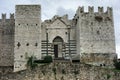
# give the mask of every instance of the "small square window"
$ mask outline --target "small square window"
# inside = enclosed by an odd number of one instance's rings
[[[27,43],[26,46],[29,46],[29,43]]]
[[[19,56],[22,58],[23,56],[24,55]]]

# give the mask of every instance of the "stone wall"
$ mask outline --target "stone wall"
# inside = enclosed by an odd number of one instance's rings
[[[10,14],[10,18],[8,19],[6,18],[6,14],[2,14],[2,19],[0,19],[0,66],[13,66],[14,62],[13,59],[14,61],[14,33],[15,23],[14,14]]]
[[[103,8],[102,7],[100,8],[99,6],[98,11],[99,12],[94,12],[94,8],[93,7],[89,7],[89,11],[88,12],[84,12],[84,7],[83,9],[82,7],[78,9],[78,13],[77,14],[79,18],[77,23],[78,23],[79,30],[80,30],[78,34],[81,34],[79,35],[80,41],[80,53],[116,53],[115,48],[115,39],[114,28],[113,21],[112,8],[108,8],[106,12],[103,12]]]
[[[41,59],[41,9],[40,5],[16,5],[15,20],[15,40],[14,55],[14,71],[18,71],[21,70],[26,69],[27,58],[31,56],[35,56],[37,60],[38,59]]]
[[[84,54],[84,53],[86,54],[90,54],[94,53],[99,54],[105,53],[109,55],[109,54],[112,55],[116,53],[115,46],[115,37],[114,30],[113,19],[112,8],[110,8],[108,7],[106,12],[103,11],[103,7],[98,7],[98,12],[94,12],[94,7],[90,7],[88,8],[88,12],[86,12],[84,11],[84,7],[79,7],[77,11],[76,19],[77,21],[77,26],[76,24],[77,28],[77,52],[80,53],[80,59],[85,57]],[[85,61],[83,62],[89,63],[89,61]],[[111,60],[108,59],[106,62]],[[98,57],[96,56],[95,58],[97,59]],[[103,58],[103,63],[105,62]],[[99,63],[98,61],[96,64]],[[113,58],[114,60],[114,57]]]
[[[88,65],[77,63],[70,63],[68,62],[64,63],[66,62],[62,63],[64,62],[60,62],[58,63],[44,64],[40,65],[36,68],[33,70],[27,70],[14,73],[3,74],[0,76],[0,80],[120,80],[120,71],[117,71],[113,69],[102,68],[100,67]]]

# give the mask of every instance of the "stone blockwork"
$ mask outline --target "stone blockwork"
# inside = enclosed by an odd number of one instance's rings
[[[15,23],[14,14],[10,14],[10,18],[8,19],[6,18],[6,14],[2,14],[2,19],[0,19],[0,66],[13,66],[14,62],[14,33]]]
[[[103,67],[108,67],[106,68],[110,67],[108,68],[114,67],[114,63],[113,59],[114,61],[117,57],[116,54],[100,53],[89,53],[91,54],[87,53],[82,53],[82,57],[80,58],[81,62],[88,63],[86,64],[91,64]]]
[[[14,55],[14,71],[18,71],[21,70],[26,69],[27,59],[27,58],[33,56],[37,58],[35,59],[41,59],[41,16],[40,18],[41,14],[41,9],[40,5],[16,5],[15,22],[15,40]]]
[[[0,19],[0,66],[4,66],[9,67],[14,66],[14,71],[18,71],[23,70],[27,68],[26,66],[28,57],[33,56],[35,56],[35,59],[39,59],[44,58],[47,54],[52,56],[54,60],[55,59],[70,59],[79,60],[80,58],[80,62],[100,66],[109,67],[113,67],[113,60],[117,58],[115,48],[115,39],[114,30],[113,19],[112,8],[108,7],[106,12],[104,12],[103,7],[98,7],[98,12],[94,12],[94,7],[90,7],[88,8],[88,12],[84,12],[84,7],[79,7],[73,19],[68,19],[68,15],[61,16],[55,15],[52,19],[46,20],[43,22],[41,22],[41,6],[39,5],[18,5],[16,6],[15,15],[15,20],[14,18],[14,14],[10,14],[10,19],[6,19],[6,14],[2,14],[2,19]]]
[[[77,26],[77,53],[80,53],[80,56],[81,62],[90,63],[89,61],[90,61],[94,58],[92,57],[90,58],[91,60],[82,61],[84,57],[88,58],[83,54],[88,54],[88,56],[95,53],[96,55],[103,54],[107,54],[112,56],[112,57],[111,61],[110,59],[106,60],[102,59],[100,62],[105,63],[105,62],[110,63],[106,61],[114,62],[113,61],[113,59],[116,58],[115,42],[114,27],[113,23],[113,19],[112,8],[110,8],[108,7],[106,12],[103,11],[103,7],[98,7],[98,12],[94,12],[94,7],[90,7],[88,8],[88,12],[84,12],[84,7],[79,7],[77,11],[77,16],[76,14],[75,18],[77,21],[76,28]],[[98,62],[95,63],[94,61],[92,62],[99,65],[99,62]],[[95,59],[99,58],[99,56],[96,56]]]
[[[110,69],[103,68],[95,66],[88,65],[77,63],[67,63],[59,62],[59,63],[43,64],[38,67],[33,70],[29,70],[17,72],[15,73],[1,74],[0,79],[1,80],[120,80],[120,72],[118,71],[117,71]]]

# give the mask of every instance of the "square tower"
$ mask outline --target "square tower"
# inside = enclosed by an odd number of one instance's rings
[[[23,70],[26,69],[27,63],[29,57],[34,56],[36,60],[37,59],[41,59],[41,9],[40,5],[16,5],[15,20],[15,40],[14,47],[15,45],[14,50],[14,72],[17,71]]]
[[[76,23],[77,29],[76,33],[77,35],[77,53],[80,53],[80,60],[83,64],[84,63],[100,66],[113,67],[113,62],[117,55],[116,56],[115,43],[115,37],[114,30],[113,19],[112,8],[110,8],[108,7],[106,12],[103,11],[103,7],[98,7],[98,12],[94,12],[94,7],[89,7],[88,10],[90,11],[86,12],[84,11],[84,7],[79,7],[77,11],[77,25]]]

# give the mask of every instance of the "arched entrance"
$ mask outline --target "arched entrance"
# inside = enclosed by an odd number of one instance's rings
[[[62,58],[63,56],[62,52],[63,44],[64,41],[63,40],[61,37],[57,36],[58,37],[55,37],[53,41],[54,49],[54,58]]]

